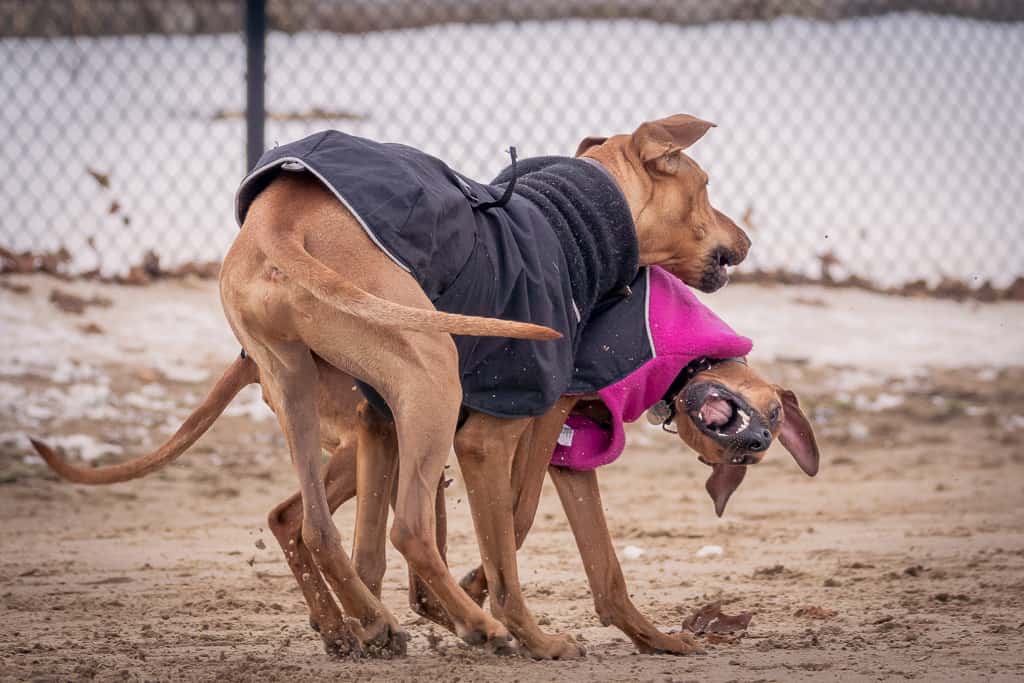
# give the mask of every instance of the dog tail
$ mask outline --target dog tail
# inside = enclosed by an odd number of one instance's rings
[[[560,333],[547,327],[530,323],[448,313],[410,307],[380,298],[346,281],[336,272],[310,254],[296,235],[275,229],[271,221],[260,221],[256,228],[256,243],[274,265],[322,302],[358,317],[391,327],[429,331],[471,336],[489,336],[541,340],[553,340],[563,337]]]
[[[61,477],[72,482],[90,485],[110,484],[140,478],[169,464],[191,446],[212,425],[242,388],[258,381],[258,370],[254,361],[247,357],[239,357],[226,370],[202,402],[185,421],[173,436],[155,451],[130,461],[99,468],[79,467],[69,464],[43,442],[35,439],[30,440],[36,451],[49,467]]]

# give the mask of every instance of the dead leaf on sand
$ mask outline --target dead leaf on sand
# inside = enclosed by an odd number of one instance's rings
[[[752,612],[742,612],[736,615],[728,615],[722,612],[719,603],[711,603],[694,612],[682,622],[683,631],[689,631],[698,636],[704,636],[707,642],[711,644],[733,644],[739,641],[745,634],[752,618]]]
[[[88,306],[108,307],[112,305],[112,301],[110,299],[96,295],[88,299],[59,289],[53,289],[50,294],[49,301],[62,311],[66,313],[77,314],[82,314]]]
[[[0,288],[11,292],[15,294],[22,295],[26,294],[32,290],[29,285],[4,280],[0,280]]]

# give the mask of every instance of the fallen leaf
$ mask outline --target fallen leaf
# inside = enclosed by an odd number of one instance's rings
[[[108,298],[97,296],[86,298],[58,289],[52,289],[48,300],[65,313],[78,314],[83,313],[87,306],[91,306],[108,307],[112,305],[112,301]]]
[[[711,603],[694,612],[682,622],[682,628],[697,635],[716,634],[734,634],[745,631],[748,627],[752,618],[752,613],[742,612],[737,615],[728,615],[722,612],[719,603]]]
[[[102,188],[110,188],[110,178],[109,174],[103,173],[87,166],[86,171]]]
[[[0,280],[0,288],[10,291],[15,294],[24,295],[31,291],[30,285],[12,282],[5,280]]]

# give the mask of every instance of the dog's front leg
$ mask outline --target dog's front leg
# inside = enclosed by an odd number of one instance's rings
[[[577,397],[568,396],[561,398],[547,413],[534,419],[532,424],[520,440],[513,462],[511,478],[514,503],[514,525],[516,548],[521,548],[533,524],[541,495],[545,475],[560,432],[568,415],[577,402]],[[481,565],[467,573],[461,582],[463,589],[480,605],[486,599],[488,589],[486,575]]]
[[[457,434],[455,442],[456,452],[465,482],[490,595],[491,612],[500,619],[533,657],[548,659],[579,657],[584,652],[570,636],[549,635],[542,632],[526,606],[518,576],[511,484],[511,461],[519,440],[530,423],[529,419],[505,420],[473,412]]]
[[[556,487],[574,535],[588,579],[598,615],[603,625],[615,625],[631,639],[639,651],[646,654],[668,653],[673,654],[690,654],[700,651],[699,645],[688,636],[663,634],[640,613],[630,599],[621,567],[617,559],[605,518],[595,471],[577,471],[551,466],[548,471]]]

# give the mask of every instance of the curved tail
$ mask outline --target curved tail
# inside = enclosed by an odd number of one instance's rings
[[[192,413],[172,437],[155,451],[126,462],[99,468],[80,467],[69,464],[44,443],[35,439],[30,440],[35,449],[50,468],[63,478],[76,483],[92,485],[108,484],[126,481],[144,476],[163,467],[173,461],[194,443],[212,425],[242,388],[258,381],[258,370],[254,361],[247,357],[239,357],[226,370],[202,402]]]
[[[274,265],[319,300],[352,315],[388,326],[471,336],[493,336],[526,339],[549,340],[559,339],[562,335],[556,331],[542,325],[483,317],[455,314],[406,306],[380,298],[347,281],[307,251],[300,236],[277,230],[271,221],[261,221],[256,224],[256,243]]]

